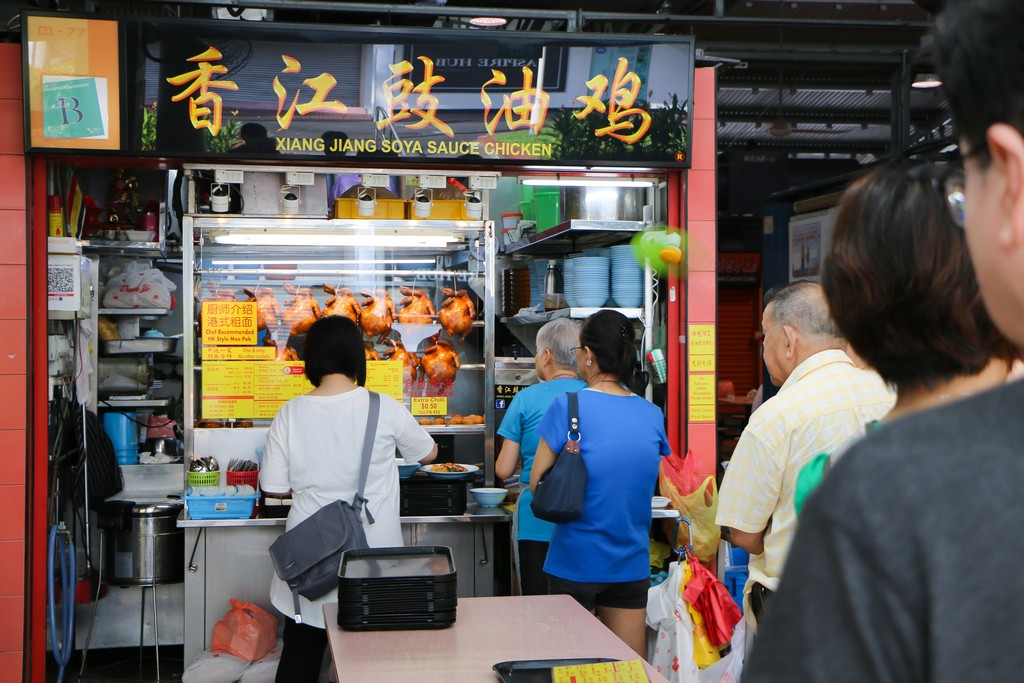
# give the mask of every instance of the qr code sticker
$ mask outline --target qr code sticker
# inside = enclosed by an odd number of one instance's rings
[[[72,296],[74,293],[74,271],[72,267],[54,266],[48,266],[47,271],[47,292],[49,296]]]

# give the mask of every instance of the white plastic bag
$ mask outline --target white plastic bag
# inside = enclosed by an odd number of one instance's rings
[[[242,675],[239,683],[274,683],[281,654],[282,648],[282,641],[279,640],[273,649],[261,659],[255,661],[246,669]]]
[[[745,620],[741,620],[736,626],[730,642],[732,648],[728,655],[709,667],[699,672],[699,683],[738,683],[743,669],[745,643],[744,642],[746,625]]]
[[[653,649],[649,659],[652,666],[671,683],[702,683],[694,656],[693,622],[682,598],[682,583],[683,571],[680,563],[674,562],[670,565],[668,578],[661,584],[649,589],[646,619],[648,626],[656,631]]]
[[[130,261],[123,272],[113,272],[107,282],[103,299],[103,306],[107,308],[139,308],[170,309],[173,305],[173,297],[171,293],[176,290],[176,285],[158,269],[150,267],[149,262],[139,261]]]
[[[222,652],[204,651],[192,661],[182,675],[182,683],[236,683],[252,663]]]

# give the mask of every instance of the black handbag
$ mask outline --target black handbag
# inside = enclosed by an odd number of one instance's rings
[[[276,539],[269,549],[277,576],[287,583],[292,590],[296,623],[302,623],[299,596],[312,600],[322,597],[337,585],[341,555],[345,550],[369,547],[360,517],[367,499],[363,496],[379,417],[380,395],[371,391],[368,417],[364,440],[358,489],[351,503],[340,500],[330,503]],[[370,525],[375,522],[368,508],[366,512]]]
[[[568,405],[569,427],[566,442],[553,465],[543,474],[536,485],[531,504],[531,509],[537,518],[556,523],[572,521],[581,516],[583,512],[588,473],[579,448],[580,437],[578,407],[578,393],[567,393]]]

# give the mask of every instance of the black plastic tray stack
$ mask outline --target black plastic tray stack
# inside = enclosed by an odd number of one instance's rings
[[[450,548],[445,546],[420,546],[391,548],[369,548],[344,551],[339,569],[338,610],[338,626],[344,629],[357,631],[437,629],[449,627],[456,619],[457,595],[456,571]]]
[[[416,474],[406,479],[400,479],[400,516],[460,515],[465,513],[467,504],[467,485],[470,479],[466,478],[448,480],[432,478],[426,475]]]

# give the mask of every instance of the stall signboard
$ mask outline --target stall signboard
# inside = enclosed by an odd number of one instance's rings
[[[201,340],[204,345],[229,346],[243,346],[247,347],[255,345],[257,340],[257,303],[253,301],[241,302],[237,301],[223,302],[203,301],[201,309]]]
[[[361,163],[416,166],[453,160],[511,166],[686,168],[690,158],[694,51],[692,37],[670,36],[426,29],[414,32],[386,28],[119,17],[115,44],[122,45],[121,81],[107,79],[108,94],[121,103],[123,126],[108,133],[118,144],[110,150],[135,156],[246,159],[277,162],[356,158]],[[28,73],[30,91],[43,90],[41,69]],[[53,85],[52,100],[70,92],[71,85]],[[34,128],[28,148],[61,146],[42,143]],[[99,77],[83,67],[74,70],[77,77]],[[53,19],[47,15],[31,15],[34,22]]]
[[[403,401],[404,374],[403,376],[404,363],[391,361],[366,361],[367,369],[365,387],[370,390],[392,397],[399,401]]]

